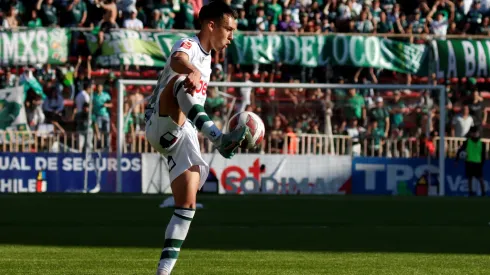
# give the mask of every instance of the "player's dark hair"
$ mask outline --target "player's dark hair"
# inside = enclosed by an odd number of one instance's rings
[[[208,20],[218,20],[224,18],[226,14],[227,15],[232,17],[235,19],[238,17],[237,12],[233,9],[226,3],[221,0],[216,0],[210,2],[202,7],[199,13],[199,20],[201,23]]]

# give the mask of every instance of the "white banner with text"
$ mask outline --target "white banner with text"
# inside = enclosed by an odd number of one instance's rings
[[[217,154],[204,154],[204,158],[210,165],[210,174],[206,183],[203,190],[217,183],[217,191],[222,194],[345,194],[347,183],[351,176],[352,157],[348,156],[284,155],[239,154],[230,159],[226,159]],[[158,154],[142,154],[142,193],[171,193],[168,171],[167,159]]]

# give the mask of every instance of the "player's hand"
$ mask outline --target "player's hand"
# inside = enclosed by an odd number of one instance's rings
[[[194,95],[196,89],[199,88],[200,83],[201,79],[201,73],[198,71],[194,71],[190,73],[184,81],[184,87],[187,93]]]

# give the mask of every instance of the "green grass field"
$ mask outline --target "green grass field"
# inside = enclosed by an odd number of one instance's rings
[[[370,197],[318,196],[222,196],[200,195],[199,200],[206,208],[197,211],[188,238],[185,242],[173,274],[426,274],[490,274],[490,200],[478,198]],[[163,243],[165,227],[173,211],[157,208],[163,198],[158,196],[79,195],[0,195],[0,275],[19,274],[154,274]]]

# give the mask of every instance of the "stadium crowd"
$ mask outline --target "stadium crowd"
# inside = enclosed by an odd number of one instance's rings
[[[425,138],[425,125],[430,125],[431,136],[437,135],[438,123],[438,96],[435,92],[402,90],[383,92],[375,90],[297,89],[230,88],[223,92],[234,95],[239,99],[234,111],[247,110],[258,113],[264,120],[270,141],[267,150],[273,152],[283,152],[285,135],[295,136],[302,133],[326,133],[330,119],[332,133],[350,135],[354,141],[364,138],[371,138],[377,151],[386,139]],[[332,33],[435,34],[489,34],[490,0],[439,0],[435,1],[381,0],[285,0],[230,0],[230,5],[238,10],[238,30],[260,32]],[[51,131],[84,131],[91,127],[86,123],[90,93],[94,93],[92,119],[97,127],[96,136],[114,131],[115,120],[111,118],[116,110],[110,100],[115,94],[114,80],[122,75],[119,68],[96,68],[83,42],[83,32],[72,32],[71,63],[61,66],[40,65],[29,67],[3,68],[0,88],[11,87],[35,77],[43,87],[43,92],[30,92],[25,101],[28,122],[32,130],[38,130],[48,122]],[[2,0],[0,4],[0,22],[4,29],[47,27],[127,28],[132,29],[199,29],[196,18],[199,8],[204,4],[199,0],[149,0],[145,1],[127,0],[86,0],[40,0],[36,1]],[[310,68],[280,64],[244,66],[237,65],[222,53],[214,53],[212,81],[315,83],[415,83],[429,80],[379,69],[346,67],[324,67]],[[472,125],[482,126],[486,125],[487,111],[484,102],[486,83],[474,78],[451,80],[433,80],[445,83],[447,88],[447,132],[449,136],[464,137]],[[152,90],[134,86],[126,90],[125,114],[134,105],[125,128],[126,133],[143,131],[143,105],[138,103]],[[210,88],[205,106],[217,124],[223,125],[223,118],[231,102],[219,93],[217,88]],[[425,41],[410,37],[410,42],[421,43]],[[132,78],[142,76],[137,70]],[[105,146],[109,146],[110,141],[106,135]],[[154,67],[142,69],[156,72]]]

